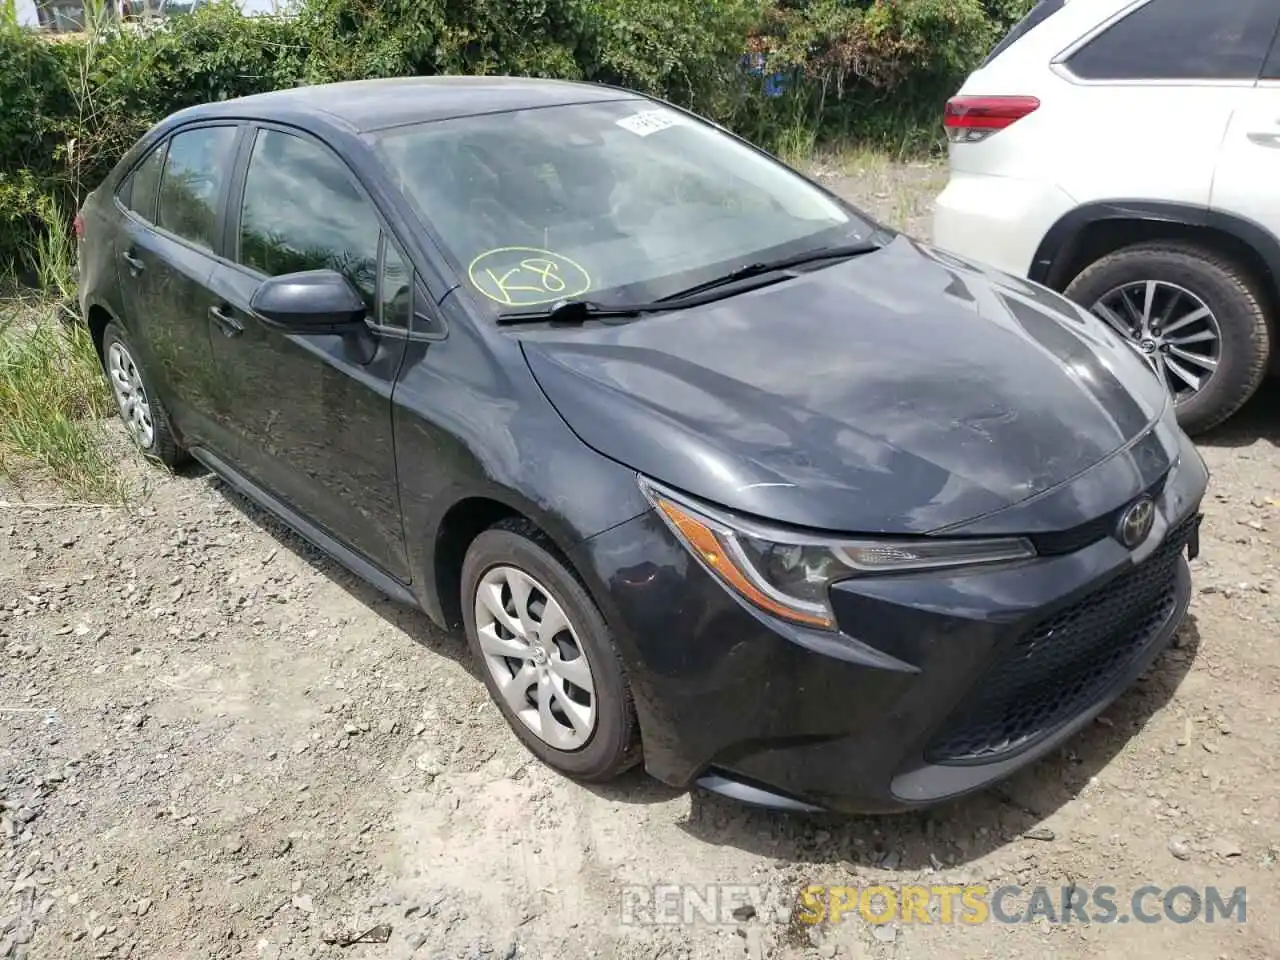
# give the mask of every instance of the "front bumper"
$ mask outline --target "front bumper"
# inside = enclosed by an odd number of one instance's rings
[[[1185,551],[1195,549],[1199,504],[1208,476],[1190,444],[1160,486],[1157,526],[1148,542],[1132,553],[1110,536],[1073,551],[1009,568],[846,580],[831,591],[840,633],[814,631],[785,624],[741,603],[705,572],[654,513],[643,515],[582,544],[575,559],[593,587],[626,664],[641,724],[646,767],[656,778],[683,788],[696,782],[748,802],[801,809],[879,813],[928,806],[989,785],[1057,747],[1105,708],[1155,659],[1184,618],[1191,591]]]

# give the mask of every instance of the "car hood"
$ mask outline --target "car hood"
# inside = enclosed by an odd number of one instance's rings
[[[926,533],[999,511],[1077,477],[1148,431],[1166,409],[1167,393],[1134,350],[1092,316],[1047,290],[899,237],[880,251],[704,306],[623,323],[521,330],[524,353],[546,396],[577,436],[599,452],[668,485],[734,510],[795,525],[859,533]]]

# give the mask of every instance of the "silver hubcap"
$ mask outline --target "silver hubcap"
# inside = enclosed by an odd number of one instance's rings
[[[142,449],[150,449],[154,440],[154,427],[148,399],[138,368],[127,349],[117,341],[110,346],[107,357],[108,374],[122,417],[135,441]]]
[[[1185,401],[1200,391],[1215,374],[1220,360],[1221,340],[1220,326],[1213,312],[1197,295],[1177,285],[1161,281],[1140,281],[1117,287],[1103,295],[1091,308],[1093,312],[1134,343],[1165,383],[1177,402]]]
[[[513,567],[501,566],[489,569],[478,586],[474,602],[477,634],[486,664],[505,703],[537,737],[555,749],[568,751],[583,747],[595,729],[597,713],[593,678],[586,653],[561,605],[544,586],[528,574]]]

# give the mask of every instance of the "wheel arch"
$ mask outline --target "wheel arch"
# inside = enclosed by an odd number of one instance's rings
[[[461,596],[462,568],[467,551],[476,537],[502,520],[515,519],[526,521],[547,537],[561,561],[576,577],[583,578],[570,559],[573,547],[580,539],[561,521],[552,514],[511,491],[503,489],[486,489],[459,495],[441,515],[430,538],[429,573],[425,580],[430,596],[424,598],[426,611],[448,629],[460,629],[463,625]]]
[[[106,308],[99,304],[95,303],[89,305],[85,316],[85,320],[100,361],[104,358],[104,337],[107,326],[112,323],[119,324],[119,320]]]
[[[149,359],[145,351],[145,344],[141,345],[133,340],[131,331],[121,316],[99,302],[91,301],[85,307],[84,321],[90,333],[97,355],[105,373],[106,362],[105,353],[105,333],[108,325],[115,325],[130,339],[131,349],[150,376],[154,377],[153,368],[147,364]],[[188,441],[180,428],[170,415],[167,419],[168,427],[174,441],[181,447],[185,447]],[[167,396],[159,385],[152,380],[150,390],[154,398],[167,407]]]
[[[1115,251],[1136,243],[1159,240],[1186,240],[1206,244],[1216,251],[1230,256],[1251,272],[1261,286],[1270,327],[1276,329],[1276,309],[1280,302],[1280,239],[1267,228],[1247,218],[1203,207],[1169,202],[1115,200],[1082,205],[1062,216],[1048,231],[1038,247],[1029,270],[1029,278],[1061,293],[1086,266]]]

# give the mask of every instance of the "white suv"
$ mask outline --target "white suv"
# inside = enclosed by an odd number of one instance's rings
[[[1205,431],[1233,414],[1255,391],[1270,365],[1279,360],[1280,237],[1280,0],[1043,0],[995,49],[946,107],[951,177],[937,204],[933,237],[938,246],[1062,291],[1134,340],[1175,395],[1180,421],[1189,432]]]

